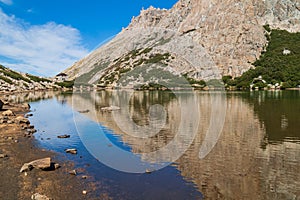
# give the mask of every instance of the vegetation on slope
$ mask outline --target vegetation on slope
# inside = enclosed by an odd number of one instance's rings
[[[262,75],[262,79],[266,81],[266,83],[259,82],[254,85],[254,87],[262,88],[267,86],[268,83],[273,85],[277,83],[280,84],[282,89],[296,87],[300,84],[300,33],[290,33],[284,30],[271,30],[269,26],[265,26],[266,32],[266,36],[269,41],[266,51],[263,51],[260,59],[253,63],[255,68],[250,70],[246,72],[241,76],[233,79],[229,76],[223,77],[223,82],[229,86],[235,86],[240,89],[248,89],[253,80],[258,77]],[[291,53],[284,55],[284,50],[286,50]]]

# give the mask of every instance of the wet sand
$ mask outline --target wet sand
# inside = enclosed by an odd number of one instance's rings
[[[5,118],[7,122],[2,122],[0,125],[0,154],[8,156],[0,159],[0,199],[6,200],[23,199],[30,199],[33,194],[38,193],[46,196],[50,199],[60,200],[77,199],[98,199],[91,195],[95,189],[92,182],[88,182],[80,177],[69,174],[69,171],[74,169],[72,161],[62,161],[60,156],[56,153],[39,148],[34,136],[30,136],[26,135],[26,131],[22,129],[22,125],[16,122],[14,122],[18,116],[24,116],[29,110],[25,107],[19,104],[14,104],[11,103],[4,105],[2,110],[0,110],[0,118],[4,119],[2,115],[6,110],[10,110],[14,112],[15,116],[9,116]],[[20,170],[23,164],[38,159],[44,158],[46,157],[51,157],[53,163],[58,163],[61,167],[55,170],[49,171],[45,171],[38,169],[33,169],[26,173],[20,173]],[[83,190],[87,190],[87,194],[83,194]],[[104,196],[100,199],[109,199]]]

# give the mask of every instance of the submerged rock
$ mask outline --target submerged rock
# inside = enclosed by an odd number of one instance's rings
[[[49,157],[45,158],[32,161],[28,163],[25,163],[20,170],[20,172],[24,172],[32,170],[34,168],[40,169],[44,170],[52,168],[51,167],[51,158]]]
[[[65,151],[66,153],[77,154],[77,149],[66,149]]]
[[[80,113],[87,113],[91,111],[87,109],[88,110],[77,111]]]
[[[36,193],[32,195],[31,198],[33,200],[49,200],[51,199],[47,197],[47,196],[39,194],[40,193]]]
[[[60,135],[56,137],[58,138],[70,138],[70,135],[64,134],[66,135]]]

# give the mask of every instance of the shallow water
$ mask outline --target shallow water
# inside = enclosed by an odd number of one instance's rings
[[[299,117],[300,109],[300,91],[274,91],[222,93],[218,92],[193,92],[141,91],[132,93],[128,91],[99,91],[101,92],[52,94],[42,93],[45,97],[31,102],[33,116],[30,120],[38,130],[35,136],[41,147],[61,153],[62,157],[73,160],[76,168],[83,169],[82,174],[88,173],[96,184],[95,196],[105,192],[115,199],[271,199],[300,199],[300,121]],[[118,106],[122,109],[112,112],[103,112],[100,108],[111,105]],[[65,148],[78,148],[78,155],[71,155],[63,153]],[[70,139],[58,139],[57,136],[63,134],[71,134]],[[152,171],[152,173],[140,173],[146,171]]]

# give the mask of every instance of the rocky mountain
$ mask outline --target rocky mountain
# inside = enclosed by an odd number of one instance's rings
[[[217,79],[225,75],[236,77],[253,67],[252,63],[258,59],[268,43],[264,26],[269,24],[272,29],[282,29],[292,32],[300,32],[300,0],[247,0],[243,1],[231,0],[218,1],[214,0],[180,0],[169,10],[150,7],[146,10],[142,10],[139,16],[133,18],[129,26],[123,30],[113,39],[70,67],[65,72],[71,78],[76,79],[76,83],[99,84],[105,86],[131,87],[135,85],[143,85],[153,83],[171,84],[169,80],[174,80],[174,76],[185,77],[190,83],[201,84],[200,80]]]
[[[53,89],[57,89],[61,88],[62,83],[58,83],[54,80],[36,76],[33,75],[20,73],[12,70],[1,65],[0,66],[0,93],[3,92],[18,92],[31,91],[38,90]]]

